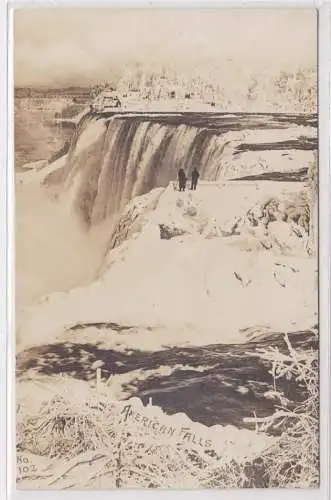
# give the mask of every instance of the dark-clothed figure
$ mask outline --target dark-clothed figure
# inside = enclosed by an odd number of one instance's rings
[[[196,190],[197,185],[199,176],[199,173],[196,168],[195,168],[192,173],[191,182],[191,190]]]
[[[181,168],[178,173],[179,187],[179,191],[185,191],[186,185],[186,176],[184,170]]]

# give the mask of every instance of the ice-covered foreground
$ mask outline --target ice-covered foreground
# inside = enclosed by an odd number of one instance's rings
[[[274,195],[284,201],[294,192],[303,188],[301,183],[290,184],[267,182],[236,183],[202,183],[197,192],[179,193],[170,185],[133,200],[124,211],[112,242],[114,249],[109,252],[104,262],[100,278],[92,284],[63,293],[52,294],[41,299],[33,306],[25,310],[19,319],[19,348],[51,342],[62,337],[66,329],[79,324],[107,322],[159,329],[164,332],[158,340],[149,338],[157,332],[136,339],[142,348],[156,348],[158,343],[171,345],[189,342],[196,345],[215,342],[233,342],[243,340],[241,331],[258,325],[276,331],[291,331],[312,327],[317,321],[317,259],[308,257],[304,248],[305,240],[294,234],[289,223],[277,221],[269,223],[267,235],[258,227],[245,226],[245,213]]]

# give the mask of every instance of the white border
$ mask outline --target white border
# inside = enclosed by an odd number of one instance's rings
[[[330,498],[330,417],[331,413],[330,398],[331,391],[330,376],[330,259],[331,198],[330,167],[330,107],[331,19],[331,1],[288,0],[273,1],[265,0],[255,1],[179,0],[133,1],[124,3],[119,0],[90,2],[79,0],[69,2],[65,0],[49,1],[31,1],[9,2],[0,0],[0,66],[7,78],[0,78],[0,243],[1,294],[0,307],[0,396],[0,424],[1,428],[0,441],[2,456],[7,452],[7,472],[5,466],[5,461],[0,460],[0,498],[25,499],[37,499],[45,495],[52,500],[63,495],[71,499],[93,498],[102,499],[113,497],[138,500],[155,495],[164,499],[177,498],[199,500],[206,496],[210,498],[226,498],[232,500],[263,498],[277,499],[281,497],[291,500],[299,499],[326,500]],[[273,489],[241,490],[215,490],[173,491],[148,490],[122,491],[110,490],[101,492],[77,491],[15,491],[15,479],[13,475],[14,411],[14,325],[13,308],[14,278],[13,268],[14,258],[14,211],[13,182],[13,122],[12,33],[9,25],[8,56],[8,67],[6,63],[7,57],[7,7],[28,6],[40,7],[61,6],[94,7],[99,6],[146,7],[204,7],[254,7],[273,8],[288,7],[304,8],[311,7],[319,9],[319,130],[320,200],[319,235],[320,249],[319,253],[320,271],[320,319],[321,441],[321,488],[316,490],[277,490]],[[9,361],[6,373],[6,354]],[[6,92],[8,79],[8,97]],[[6,412],[8,428],[6,430]],[[8,482],[6,491],[6,473]],[[3,404],[7,399],[7,407]]]
[[[0,304],[0,452],[2,456],[7,455],[7,431],[6,427],[7,419],[7,389],[6,382],[7,372],[6,368],[7,358],[7,347],[6,343],[7,323],[7,313],[6,309],[7,305],[6,268],[7,217],[6,208],[7,184],[6,175],[6,156],[7,144],[6,123],[7,119],[6,98],[6,92],[7,82],[5,70],[6,69],[7,45],[6,3],[2,0],[0,3],[0,68],[4,70],[4,78],[0,78],[0,285],[1,289]],[[0,461],[0,498],[5,498],[7,482],[7,476],[6,461],[3,459],[3,465]]]

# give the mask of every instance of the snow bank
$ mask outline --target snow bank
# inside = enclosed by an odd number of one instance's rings
[[[195,193],[177,193],[171,186],[161,194],[156,209],[149,214],[140,233],[108,254],[108,267],[99,279],[90,285],[62,294],[52,294],[24,312],[20,322],[19,334],[20,342],[25,345],[53,340],[67,328],[79,324],[94,322],[114,322],[122,324],[165,327],[169,330],[185,329],[190,332],[192,342],[201,334],[205,342],[228,342],[238,338],[241,329],[262,325],[276,331],[290,331],[310,327],[317,322],[317,261],[304,256],[284,256],[278,251],[263,250],[256,252],[233,246],[237,236],[208,238],[196,229],[200,226],[192,218],[217,218],[224,221],[234,214],[245,210],[262,195],[266,196],[268,189],[226,186],[222,188],[216,185],[204,185]],[[160,239],[160,224],[171,222],[185,228],[184,234],[168,239]],[[197,215],[187,213],[187,204],[195,208]],[[269,190],[279,187],[269,183]]]

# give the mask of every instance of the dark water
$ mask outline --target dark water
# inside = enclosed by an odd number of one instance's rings
[[[25,376],[28,370],[32,370],[36,376],[51,376],[61,372],[78,379],[87,381],[95,379],[95,370],[92,366],[95,361],[103,361],[102,372],[105,378],[115,374],[132,374],[132,378],[123,386],[130,395],[141,398],[146,404],[151,396],[154,404],[161,407],[169,414],[184,412],[193,420],[207,425],[228,424],[250,428],[251,424],[244,424],[243,418],[252,417],[254,410],[259,417],[267,416],[273,413],[278,402],[264,397],[265,392],[273,389],[273,380],[270,373],[271,363],[261,359],[257,349],[279,348],[280,352],[288,353],[283,334],[275,333],[244,344],[218,344],[202,346],[174,347],[155,352],[128,349],[127,351],[105,348],[100,344],[70,342],[51,344],[30,348],[20,353],[17,359],[17,377]],[[289,338],[294,349],[317,349],[317,340],[315,334],[310,331],[289,333]],[[280,379],[278,388],[294,403],[299,403],[306,395],[298,382],[292,380]],[[159,374],[158,369],[162,366],[172,367],[182,365],[182,369],[176,368],[169,374]],[[110,336],[116,331],[131,328],[109,323],[108,327]],[[136,376],[136,370],[149,373],[148,377]],[[75,330],[88,328],[95,325],[76,325]],[[237,390],[241,387],[246,387],[247,393],[241,393]],[[106,324],[100,323],[101,330],[107,328]]]

